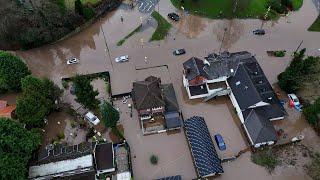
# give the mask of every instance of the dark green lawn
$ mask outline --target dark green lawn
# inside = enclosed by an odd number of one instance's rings
[[[318,16],[318,17],[315,21],[309,28],[308,30],[311,31],[315,31],[320,32],[320,16]]]
[[[150,40],[150,41],[154,41],[161,40],[165,38],[172,25],[164,18],[157,12],[155,11],[150,15],[157,21],[158,25]]]
[[[211,18],[259,18],[264,16],[267,11],[266,3],[267,5],[267,0],[238,0],[238,4],[239,5],[235,6],[235,0],[184,0],[184,8],[190,12],[190,13]],[[180,0],[171,0],[172,4],[177,8],[181,9],[182,4]]]

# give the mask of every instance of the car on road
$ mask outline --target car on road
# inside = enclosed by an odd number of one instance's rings
[[[288,99],[289,97],[290,103],[291,103],[295,106],[297,107],[301,107],[301,105],[298,98],[295,94],[288,94]]]
[[[257,29],[253,31],[253,34],[258,35],[264,35],[265,34],[265,30],[263,29]]]
[[[180,19],[179,15],[175,13],[170,13],[169,12],[168,17],[174,21],[179,21]]]
[[[222,151],[226,150],[226,146],[222,136],[220,135],[222,134],[216,134],[214,137],[217,144],[218,148]]]
[[[94,125],[97,125],[100,121],[97,116],[96,116],[91,112],[89,110],[89,113],[88,111],[86,115],[85,113],[85,119],[87,120]]]
[[[70,65],[71,64],[75,64],[79,63],[79,60],[76,58],[71,58],[67,60],[67,64]]]
[[[129,60],[129,59],[128,55],[123,55],[118,57],[117,58],[116,56],[115,61],[119,63],[120,62],[125,62]]]
[[[182,55],[186,53],[185,49],[177,49],[173,51],[173,54],[177,56],[180,55]]]

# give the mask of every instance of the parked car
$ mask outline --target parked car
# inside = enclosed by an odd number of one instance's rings
[[[179,15],[175,13],[170,13],[169,12],[168,17],[174,21],[179,21],[180,19]]]
[[[173,51],[173,54],[177,56],[180,55],[182,55],[186,53],[185,49],[177,49]]]
[[[117,58],[116,56],[115,61],[119,63],[120,62],[125,62],[129,60],[128,55],[123,55],[118,57]]]
[[[86,115],[85,113],[85,119],[87,120],[94,125],[97,125],[100,121],[97,116],[96,117],[93,113],[89,111]]]
[[[67,64],[70,65],[71,64],[75,64],[79,63],[79,60],[76,58],[71,58],[67,60]]]
[[[265,30],[263,29],[257,29],[253,31],[253,34],[258,35],[264,35],[265,34]]]
[[[299,101],[299,100],[295,94],[288,94],[288,97],[290,101],[293,105],[297,107],[301,107],[301,105]]]
[[[217,144],[218,148],[222,151],[226,150],[226,146],[224,141],[221,135],[220,134],[216,134],[214,137]]]

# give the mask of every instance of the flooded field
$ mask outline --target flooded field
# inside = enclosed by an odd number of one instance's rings
[[[224,136],[228,147],[226,152],[218,152],[221,157],[230,156],[247,147],[246,141],[239,126],[239,121],[235,115],[231,102],[226,98],[219,98],[208,103],[204,103],[200,101],[191,101],[186,98],[185,91],[182,84],[182,63],[193,56],[204,58],[208,53],[228,50],[232,52],[245,50],[254,54],[272,85],[277,82],[277,75],[285,69],[291,60],[291,54],[303,40],[302,47],[307,47],[307,55],[320,55],[318,51],[320,39],[319,33],[306,31],[318,14],[312,0],[305,0],[303,6],[300,10],[280,19],[275,22],[264,22],[260,20],[212,20],[204,18],[195,17],[181,12],[173,7],[169,1],[160,1],[159,10],[165,18],[169,12],[178,12],[182,18],[180,22],[174,24],[166,40],[159,42],[148,42],[155,26],[148,26],[143,30],[134,35],[121,46],[117,46],[116,43],[139,25],[145,22],[149,15],[140,13],[137,9],[131,10],[122,7],[99,20],[90,27],[75,35],[58,43],[26,51],[18,51],[14,53],[25,59],[34,75],[48,77],[61,86],[61,77],[68,77],[79,74],[109,71],[111,75],[111,84],[115,83],[113,94],[127,92],[131,87],[132,82],[151,75],[156,75],[174,84],[179,104],[185,119],[195,115],[204,116],[211,134],[220,133]],[[142,136],[138,121],[136,111],[131,118],[127,104],[115,103],[121,109],[121,124],[123,124],[125,135],[132,150],[134,179],[146,180],[171,175],[181,174],[184,179],[191,179],[195,177],[195,173],[190,153],[183,132],[170,135],[165,134],[146,136]],[[224,164],[225,173],[217,179],[291,179],[305,179],[305,175],[293,177],[290,171],[282,169],[271,175],[263,168],[252,163],[250,159],[250,153],[246,153],[233,162]],[[302,133],[305,137],[304,144],[319,150],[319,139],[300,114],[288,109],[290,116],[278,125],[284,127],[289,134]],[[283,58],[269,57],[265,51],[284,49],[289,53]],[[129,62],[123,63],[115,63],[114,58],[120,55],[129,55]],[[149,162],[149,157],[152,153],[159,156],[159,164],[153,167]],[[266,36],[254,36],[251,31],[261,27],[266,30]],[[187,53],[182,56],[173,56],[172,51],[176,48],[185,48]],[[67,65],[66,60],[71,57],[76,57],[80,60],[79,64]],[[164,67],[166,68],[153,69],[149,67],[159,66]],[[119,21],[122,15],[125,22]],[[138,69],[148,68],[142,71]],[[104,88],[98,85],[98,89]]]

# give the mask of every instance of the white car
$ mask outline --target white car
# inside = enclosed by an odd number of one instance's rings
[[[118,57],[117,58],[116,56],[115,61],[119,63],[120,62],[125,62],[129,60],[128,55],[123,55]]]
[[[67,60],[67,64],[70,65],[71,64],[75,64],[79,63],[79,60],[76,58],[71,58]]]
[[[96,117],[93,113],[89,111],[86,115],[85,113],[85,119],[87,120],[94,125],[97,125],[100,121],[97,116]]]
[[[294,106],[299,107],[302,105],[300,104],[299,100],[295,94],[288,94],[288,96],[289,100],[293,102]]]

